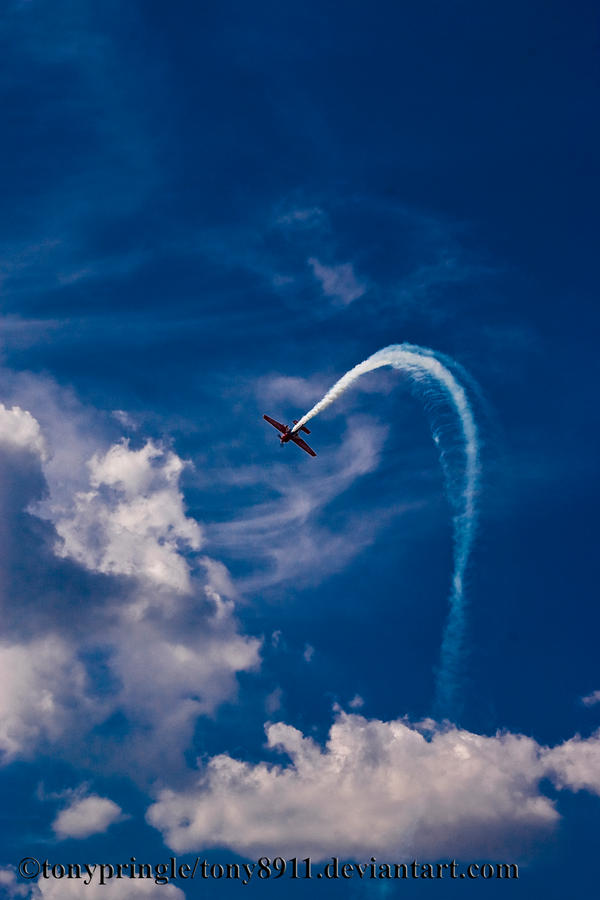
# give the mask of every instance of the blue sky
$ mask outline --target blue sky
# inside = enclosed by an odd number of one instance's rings
[[[587,2],[218,4],[8,0],[3,14],[0,252],[0,497],[2,628],[0,659],[1,889],[9,899],[70,897],[64,883],[15,881],[14,868],[24,855],[65,863],[207,858],[222,863],[268,855],[391,861],[519,861],[518,883],[472,882],[469,891],[550,898],[593,889],[592,844],[599,825],[600,763],[597,581],[598,329],[596,244],[598,129],[597,11]],[[452,568],[452,509],[426,409],[405,375],[388,369],[370,373],[310,425],[317,459],[278,444],[262,413],[287,422],[305,413],[346,370],[388,344],[407,342],[445,354],[461,368],[482,443],[478,530],[466,580],[468,605],[459,704],[431,722]],[[243,887],[194,881],[166,887],[118,884],[86,891],[111,898],[229,896]],[[426,890],[421,884],[372,885],[327,883],[331,895]],[[323,884],[286,882],[285,888],[309,895]],[[434,890],[451,897],[465,888],[445,879]],[[461,466],[461,447],[452,447],[451,466]]]

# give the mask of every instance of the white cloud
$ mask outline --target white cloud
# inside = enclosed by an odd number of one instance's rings
[[[53,829],[58,838],[62,839],[67,838],[84,839],[93,834],[105,832],[110,826],[123,818],[122,809],[110,799],[93,794],[85,797],[78,797],[67,807],[59,812],[52,824]]]
[[[16,405],[9,409],[0,402],[0,445],[13,449],[30,451],[43,460],[46,455],[46,448],[39,424],[32,414]]]
[[[29,897],[31,888],[28,884],[17,882],[16,871],[11,867],[0,867],[0,889],[4,891],[4,896],[12,900],[14,898]]]
[[[39,546],[36,530],[26,546],[15,540],[10,546],[11,556],[22,553],[25,558],[0,561],[0,578],[13,569],[33,574],[41,591],[32,597],[27,577],[18,584],[29,602],[28,616],[13,616],[7,624],[5,641],[0,643],[0,754],[3,762],[30,757],[39,749],[76,761],[91,755],[104,770],[126,772],[140,778],[156,777],[181,765],[198,716],[213,713],[219,704],[236,696],[238,672],[255,669],[260,664],[260,640],[241,634],[235,608],[238,593],[224,565],[206,556],[196,557],[203,543],[202,527],[186,514],[179,482],[185,463],[175,453],[150,442],[135,451],[125,441],[89,455],[89,443],[79,438],[79,425],[90,425],[77,407],[74,419],[63,409],[64,431],[75,439],[61,444],[60,431],[50,429],[52,453],[43,464],[50,497],[29,510],[44,516],[43,546]],[[3,430],[19,439],[8,448],[14,471],[27,473],[27,489],[2,495],[1,521],[10,534],[14,516],[31,500],[29,455],[42,449],[40,426],[30,413],[16,409],[0,411],[0,450]],[[128,738],[125,744],[108,729],[90,731],[114,715],[127,722]],[[52,418],[61,404],[58,393],[48,391]],[[62,540],[56,544],[59,560],[51,555],[53,526]],[[38,458],[35,477],[42,483]]]
[[[304,648],[303,655],[305,662],[310,663],[314,655],[315,649],[313,646],[307,643]]]
[[[318,259],[311,257],[308,262],[312,269],[315,277],[320,283],[324,294],[337,300],[345,307],[363,295],[367,289],[366,284],[360,282],[357,278],[351,263],[347,263],[330,266],[323,265]]]
[[[523,854],[531,843],[554,827],[560,817],[552,800],[540,793],[540,782],[547,776],[559,787],[598,789],[600,766],[600,738],[570,741],[550,750],[521,735],[501,732],[489,738],[452,726],[441,727],[430,721],[414,725],[405,720],[385,722],[340,712],[324,749],[293,727],[280,723],[267,726],[268,745],[289,755],[291,766],[243,763],[225,754],[210,759],[195,790],[162,792],[146,814],[149,822],[161,831],[167,844],[179,853],[214,846],[226,846],[249,857],[272,852],[324,859],[335,854],[350,857],[378,856],[471,857],[504,853]]]
[[[36,747],[55,745],[71,727],[81,727],[100,718],[103,713],[102,704],[88,696],[88,681],[85,669],[79,661],[73,648],[63,639],[53,634],[27,642],[0,645],[0,747],[3,762],[8,762],[18,756],[30,756]]]
[[[187,548],[198,551],[202,544],[202,533],[199,524],[185,515],[183,497],[178,487],[179,477],[185,464],[175,453],[164,450],[150,441],[139,450],[130,450],[127,440],[113,446],[104,454],[95,454],[89,462],[91,491],[76,493],[73,509],[55,519],[55,527],[63,542],[58,552],[81,563],[91,570],[109,574],[131,575],[180,592],[189,592],[191,588],[189,568],[179,550]]]
[[[600,690],[597,690],[581,698],[581,701],[585,706],[590,707],[600,703]]]
[[[185,894],[180,888],[172,884],[156,884],[151,880],[136,880],[125,878],[118,880],[107,880],[103,885],[93,881],[87,885],[83,886],[83,882],[75,879],[39,879],[28,895],[29,900],[63,900],[63,898],[85,898],[91,900],[156,900],[163,898],[167,900],[185,900]]]
[[[161,622],[142,621],[125,628],[120,641],[114,645],[113,670],[122,683],[118,701],[126,709],[130,726],[136,730],[129,735],[127,753],[146,769],[160,771],[166,764],[182,763],[181,753],[191,738],[195,721],[202,714],[211,714],[219,704],[236,696],[237,672],[255,669],[259,663],[259,640],[237,634],[235,619],[231,611],[216,607],[212,616],[203,616],[200,627],[196,625],[184,633],[183,627],[177,627],[171,637],[161,633]],[[123,752],[116,747],[117,761]]]
[[[573,791],[585,790],[600,795],[600,731],[589,738],[583,739],[578,735],[558,746],[549,750],[544,757],[552,779],[558,787],[567,788]]]
[[[70,504],[76,491],[89,489],[89,470],[85,462],[101,449],[108,449],[110,442],[104,434],[103,415],[82,405],[72,391],[59,386],[49,378],[25,372],[19,373],[4,371],[2,375],[4,392],[16,403],[35,417],[41,430],[43,440],[48,449],[47,457],[43,462],[43,471],[51,493],[53,507]],[[36,514],[45,515],[44,504],[38,504],[35,509]],[[108,426],[113,430],[115,425],[111,421]]]

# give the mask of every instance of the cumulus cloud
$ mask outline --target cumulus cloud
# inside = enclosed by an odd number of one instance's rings
[[[330,266],[322,264],[318,259],[311,257],[308,262],[312,269],[315,277],[320,283],[324,294],[346,306],[363,295],[367,289],[366,285],[358,280],[351,263],[347,263]]]
[[[126,629],[119,642],[115,641],[112,666],[122,685],[117,699],[126,711],[131,731],[128,740],[127,753],[145,768],[160,771],[165,763],[172,766],[175,755],[182,764],[181,753],[191,738],[195,721],[199,715],[212,713],[219,704],[235,696],[238,672],[257,668],[259,661],[259,641],[237,633],[235,620],[229,607],[222,600],[212,613],[193,624],[191,611],[188,634],[184,634],[184,622],[178,622],[176,627],[162,620],[164,629],[172,632],[170,636],[162,633],[161,621],[136,622]],[[116,746],[117,760],[123,752]]]
[[[63,639],[53,634],[27,642],[0,645],[0,750],[3,762],[8,762],[18,756],[30,756],[38,746],[52,747],[72,727],[83,719],[89,724],[99,719],[105,711],[102,703],[88,694],[88,677],[84,666],[77,658],[75,650]]]
[[[28,411],[14,405],[10,410],[4,404],[0,403],[0,445],[14,449],[28,450],[43,459],[46,455],[46,448],[39,424],[35,418]]]
[[[236,696],[238,673],[258,667],[260,640],[241,634],[235,608],[237,593],[225,566],[208,556],[197,557],[204,541],[201,526],[187,515],[179,481],[186,463],[170,450],[150,441],[134,450],[125,440],[84,457],[85,441],[66,447],[51,443],[48,458],[44,462],[42,431],[36,419],[22,408],[0,409],[0,462],[7,472],[0,486],[1,527],[5,552],[0,564],[0,581],[7,596],[22,597],[29,615],[5,614],[5,638],[0,644],[0,755],[3,762],[30,757],[41,748],[69,759],[91,758],[102,768],[151,778],[180,766],[198,716],[213,713],[219,704]],[[47,471],[46,500],[32,507],[42,492]],[[120,730],[125,722],[129,735],[124,749]],[[59,461],[63,452],[69,456],[69,467]],[[77,489],[69,494],[69,476]],[[25,508],[45,516],[42,522]]]
[[[31,889],[29,885],[17,882],[16,871],[11,867],[0,867],[0,888],[3,892],[3,895],[11,900],[14,898],[26,898],[31,896]]]
[[[126,879],[118,880],[108,880],[102,885],[93,881],[84,887],[81,880],[67,880],[63,878],[58,880],[52,879],[39,879],[35,886],[31,887],[31,892],[14,896],[24,896],[31,900],[63,900],[63,898],[75,898],[79,900],[83,897],[90,900],[155,900],[162,898],[169,900],[185,900],[185,894],[180,888],[172,884],[155,884],[154,881]]]
[[[122,809],[110,799],[91,794],[87,796],[75,798],[71,804],[59,812],[52,824],[53,829],[58,838],[62,839],[67,838],[84,839],[93,834],[103,833],[113,824],[123,819]]]
[[[545,753],[545,760],[550,776],[556,785],[561,788],[567,788],[573,791],[585,790],[600,795],[600,731],[589,738],[583,739],[578,735]]]
[[[88,569],[109,574],[131,575],[180,592],[190,592],[191,586],[188,566],[180,551],[184,549],[199,550],[202,543],[202,533],[199,525],[185,514],[183,497],[177,485],[185,463],[174,453],[166,451],[149,441],[139,450],[132,450],[126,440],[102,454],[94,455],[89,463],[91,491],[76,493],[73,509],[55,520],[56,529],[62,540],[59,552],[85,565]]]
[[[194,792],[163,791],[148,811],[147,818],[176,852],[223,845],[250,857],[267,852],[325,858],[334,855],[361,857],[372,854],[391,857],[414,855],[426,857],[494,855],[502,851],[520,855],[531,842],[551,829],[560,819],[553,800],[541,793],[540,782],[549,777],[557,787],[598,789],[600,746],[598,735],[586,740],[575,739],[550,750],[528,737],[507,732],[485,737],[450,725],[442,727],[429,720],[415,725],[403,719],[387,722],[339,712],[324,748],[284,722],[266,726],[268,746],[289,755],[291,765],[249,764],[223,754],[210,759]]]

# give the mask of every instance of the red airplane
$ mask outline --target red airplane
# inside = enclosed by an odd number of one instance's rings
[[[265,414],[263,418],[281,432],[280,441],[282,445],[291,440],[309,454],[314,457],[318,454],[296,433],[292,431],[291,427],[280,423]],[[310,435],[310,432],[304,425],[298,430]],[[297,424],[297,420],[293,420],[293,425]]]

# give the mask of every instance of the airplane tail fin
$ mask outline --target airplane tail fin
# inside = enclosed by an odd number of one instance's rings
[[[304,432],[307,434],[309,434],[311,433],[309,429],[304,426],[303,426],[298,430]],[[293,424],[297,424],[297,421],[299,420],[293,420]]]

